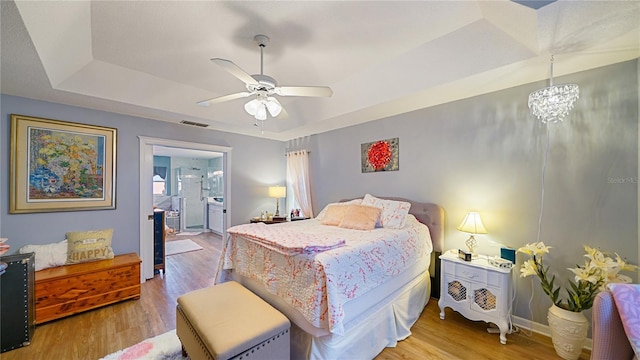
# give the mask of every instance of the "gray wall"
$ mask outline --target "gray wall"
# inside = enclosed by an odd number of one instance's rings
[[[541,175],[546,143],[546,127],[530,115],[527,103],[528,93],[548,85],[540,82],[454,102],[314,136],[309,141],[315,185],[312,195],[316,213],[329,202],[370,194],[404,197],[441,204],[447,213],[445,248],[463,248],[468,234],[455,230],[468,210],[478,210],[489,233],[476,236],[481,245],[479,252],[494,255],[499,253],[498,242],[515,248],[536,241],[541,200]],[[565,122],[549,126],[550,150],[545,180],[544,213],[540,240],[554,247],[548,259],[553,271],[564,281],[572,275],[566,268],[583,262],[583,243],[619,253],[633,263],[638,264],[637,187],[638,161],[638,61],[631,61],[555,79],[555,83],[578,83],[582,95]],[[360,144],[399,136],[399,172],[360,173]],[[528,304],[531,293],[531,278],[518,278],[515,315],[530,319]],[[532,307],[534,321],[546,324],[546,312],[550,304],[534,278],[535,292]]]
[[[530,92],[547,85],[539,82],[300,139],[289,142],[288,149],[310,148],[312,191],[315,214],[327,203],[366,194],[399,196],[441,204],[446,209],[446,248],[461,248],[468,235],[455,229],[468,210],[479,210],[489,234],[477,236],[481,253],[497,254],[501,243],[515,248],[536,241],[541,200],[541,173],[547,140],[545,127],[531,116],[526,101]],[[213,131],[202,131],[172,124],[2,95],[0,179],[1,191],[0,237],[9,237],[12,246],[61,240],[66,231],[115,226],[114,245],[117,252],[138,251],[138,135],[206,143],[232,147],[232,224],[242,223],[262,210],[273,210],[273,201],[267,197],[266,186],[285,182],[285,143]],[[573,82],[580,84],[581,96],[566,122],[550,126],[550,150],[546,174],[544,213],[540,240],[554,247],[548,259],[553,271],[564,281],[570,275],[566,268],[582,262],[582,243],[620,253],[633,263],[638,263],[637,188],[638,158],[638,61],[631,61],[555,79],[556,83]],[[118,209],[110,211],[8,215],[8,122],[12,113],[118,127]],[[360,168],[360,144],[395,137],[400,139],[400,171],[362,174]],[[518,290],[514,314],[531,319],[528,303],[531,293],[531,279],[516,278]],[[532,309],[534,322],[546,323],[546,311],[550,304],[535,281]]]
[[[139,252],[139,145],[138,136],[170,139],[231,147],[231,225],[244,223],[264,209],[271,209],[275,206],[267,195],[267,186],[285,182],[286,165],[284,155],[284,143],[260,138],[208,130],[146,119],[5,95],[0,98],[1,109],[0,132],[0,182],[3,186],[0,190],[0,236],[9,238],[12,253],[25,244],[43,244],[63,240],[66,232],[106,228],[114,228],[113,247],[116,253]],[[117,208],[113,210],[27,214],[8,214],[10,125],[10,114],[17,114],[118,128],[117,159]]]

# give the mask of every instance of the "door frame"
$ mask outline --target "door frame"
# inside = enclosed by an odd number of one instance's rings
[[[230,210],[231,198],[230,196],[231,192],[231,147],[216,145],[142,136],[138,136],[139,142],[139,185],[140,189],[139,212],[139,236],[140,240],[139,249],[139,253],[142,260],[142,264],[140,268],[141,282],[143,282],[154,277],[153,250],[153,192],[152,185],[153,167],[153,145],[216,152],[223,153],[223,196],[224,200],[223,217],[223,240],[226,236],[226,232]],[[151,222],[149,217],[151,214]]]

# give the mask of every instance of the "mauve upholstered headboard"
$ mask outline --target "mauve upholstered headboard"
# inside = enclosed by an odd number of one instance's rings
[[[431,238],[435,252],[444,252],[444,236],[445,218],[444,210],[439,204],[419,202],[407,199],[395,197],[386,197],[376,196],[377,198],[392,200],[409,202],[411,205],[409,213],[414,215],[418,221],[428,226],[430,232]],[[344,202],[349,200],[340,200]]]

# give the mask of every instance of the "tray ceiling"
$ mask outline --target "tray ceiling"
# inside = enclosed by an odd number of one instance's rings
[[[184,120],[210,125],[206,128],[285,141],[548,78],[550,53],[555,55],[555,77],[640,57],[640,1],[547,1],[543,7],[532,6],[526,1],[303,1],[188,1],[2,1],[1,38],[1,93],[177,123]],[[251,74],[260,73],[260,52],[252,38],[257,34],[267,34],[271,39],[264,52],[264,73],[277,79],[281,85],[328,85],[335,91],[331,98],[279,97],[288,114],[286,119],[266,119],[263,134],[253,125],[255,121],[242,107],[249,98],[201,107],[195,102],[244,90],[244,84],[209,60],[216,57],[230,60]]]

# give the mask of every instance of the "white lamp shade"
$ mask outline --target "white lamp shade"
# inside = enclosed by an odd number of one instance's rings
[[[473,234],[487,234],[487,230],[485,228],[483,224],[479,213],[475,212],[468,212],[462,222],[456,230]]]
[[[282,186],[271,186],[273,187],[269,187],[269,197],[274,198],[284,198],[286,195],[286,187]]]

